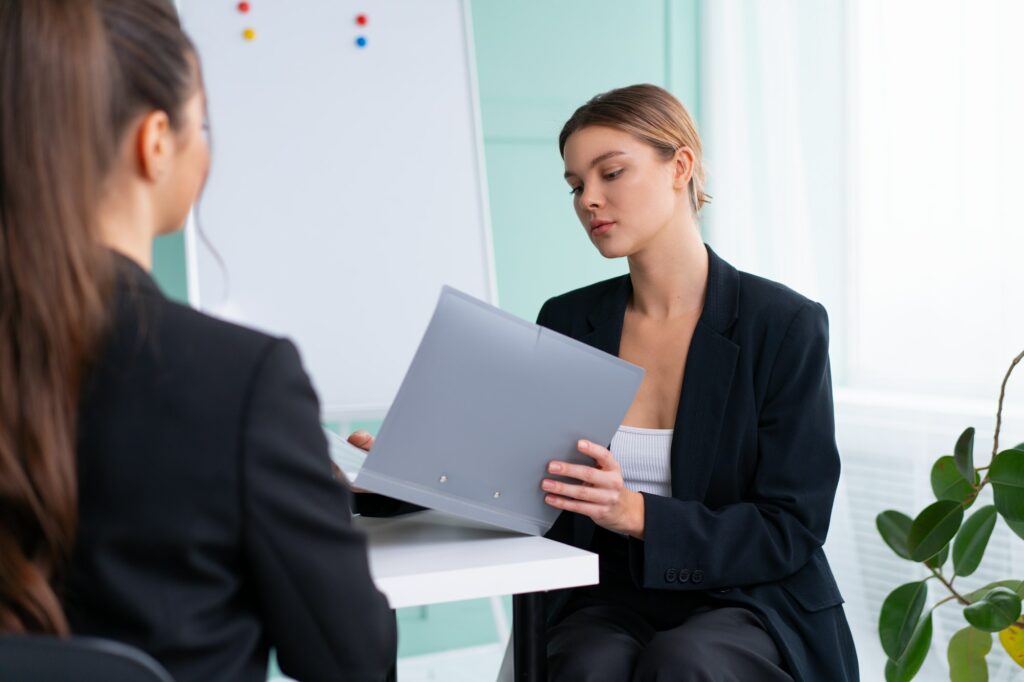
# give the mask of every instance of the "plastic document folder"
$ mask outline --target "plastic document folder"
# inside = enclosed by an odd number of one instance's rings
[[[643,378],[643,369],[567,337],[518,318],[452,288],[444,287],[432,318],[371,451],[358,475],[357,485],[369,491],[523,533],[543,535],[561,512],[545,503],[540,485],[551,459],[593,464],[592,460],[578,453],[576,443],[581,437],[607,446],[625,415]]]

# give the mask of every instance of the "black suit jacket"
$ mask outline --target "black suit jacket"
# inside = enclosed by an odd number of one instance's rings
[[[269,647],[275,648],[282,671],[301,680],[379,680],[385,677],[396,655],[396,625],[384,596],[376,590],[369,575],[365,538],[351,523],[349,490],[332,478],[326,441],[320,427],[318,401],[293,343],[209,317],[165,298],[148,275],[128,259],[117,257],[119,272],[110,331],[80,402],[78,466],[80,505],[79,531],[62,598],[74,633],[108,637],[137,645],[159,659],[178,680],[265,680]]]
[[[705,305],[689,347],[671,451],[671,497],[645,494],[645,541],[630,539],[630,569],[637,586],[659,590],[704,591],[714,600],[742,605],[761,615],[796,680],[840,682],[859,679],[854,644],[841,606],[842,600],[821,547],[826,538],[840,466],[836,444],[828,351],[827,315],[823,307],[778,284],[736,270],[708,249],[710,259]],[[591,285],[546,301],[537,323],[618,356],[624,314],[633,289],[629,275]],[[548,535],[588,549],[595,527],[588,517],[564,512]],[[555,612],[562,600],[552,600]]]

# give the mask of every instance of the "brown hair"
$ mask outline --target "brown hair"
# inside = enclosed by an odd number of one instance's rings
[[[711,198],[704,191],[704,172],[701,141],[694,121],[683,105],[669,92],[655,85],[641,84],[615,89],[597,95],[576,110],[564,125],[559,136],[559,150],[563,158],[566,141],[571,134],[587,126],[606,126],[621,130],[652,146],[665,161],[670,160],[681,147],[688,147],[694,152],[694,166],[689,188],[691,206],[696,214]]]
[[[79,394],[104,333],[113,278],[113,260],[96,239],[99,202],[130,119],[151,108],[166,111],[173,125],[180,125],[181,109],[194,88],[193,49],[181,30],[174,7],[166,0],[3,0],[0,4],[0,631],[68,633],[68,626],[54,585],[72,549],[77,521],[76,432]]]

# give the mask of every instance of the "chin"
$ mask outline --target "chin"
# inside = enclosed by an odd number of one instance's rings
[[[622,245],[615,244],[613,240],[607,240],[607,241],[595,243],[595,246],[600,254],[607,259],[612,259],[625,257],[631,255],[632,250]]]

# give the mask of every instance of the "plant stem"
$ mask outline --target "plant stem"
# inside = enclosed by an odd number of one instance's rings
[[[990,482],[990,479],[986,476],[976,486],[972,484],[973,491],[968,498],[965,499],[962,504],[965,510],[970,506],[980,493],[984,486]]]
[[[997,417],[992,455],[993,459],[998,453],[998,443],[1001,426],[1001,416],[1005,394],[1006,386],[1010,375],[1016,366],[1024,357],[1024,351],[1023,351],[1015,357],[1011,363],[1002,382],[998,404]]]
[[[951,581],[947,581],[936,569],[929,567],[929,569],[942,584],[950,591],[952,595],[950,599],[955,599],[964,605],[968,605],[971,603],[954,588]]]
[[[943,604],[953,600],[957,598],[954,594],[944,598],[940,600],[932,607],[933,609],[937,608]]]

